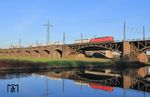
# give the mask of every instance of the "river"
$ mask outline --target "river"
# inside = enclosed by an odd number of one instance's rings
[[[56,69],[45,71],[39,71],[35,72],[31,71],[24,71],[12,72],[14,71],[9,72],[3,71],[0,72],[0,97],[150,97],[150,67],[125,68],[106,68],[102,67],[104,68],[90,69],[73,69],[69,70],[65,69]]]

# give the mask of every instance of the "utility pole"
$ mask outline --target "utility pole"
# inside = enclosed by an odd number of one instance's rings
[[[65,32],[63,32],[63,44],[65,44]]]
[[[36,40],[36,46],[38,46],[38,40]]]
[[[64,56],[64,52],[65,42],[65,32],[63,32],[63,38],[62,51],[62,58]]]
[[[13,48],[12,42],[10,45],[10,48]]]
[[[124,41],[126,41],[126,24],[124,20]]]
[[[62,84],[62,92],[64,92],[65,88],[65,81],[63,77]]]
[[[81,32],[81,44],[83,40],[83,34]]]
[[[21,48],[21,38],[19,38],[19,48]]]
[[[143,25],[143,40],[145,40],[145,27]]]
[[[48,20],[47,24],[45,24],[43,25],[47,27],[47,33],[46,38],[47,36],[47,40],[46,44],[48,45],[50,42],[50,27],[53,27],[53,25],[50,25],[49,20]]]
[[[49,95],[49,91],[48,93],[49,90],[49,87],[48,78],[46,76],[46,97],[50,96]]]

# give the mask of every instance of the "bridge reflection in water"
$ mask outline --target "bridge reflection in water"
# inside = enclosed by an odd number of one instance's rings
[[[45,78],[46,92],[43,94],[46,95],[48,97],[48,95],[50,95],[49,91],[49,87],[50,87],[48,82],[50,82],[47,80],[62,80],[62,90],[64,93],[65,89],[65,85],[67,84],[64,79],[66,79],[73,80],[75,85],[81,86],[80,87],[81,91],[82,90],[84,86],[98,90],[113,92],[116,87],[124,89],[124,97],[126,94],[126,90],[129,89],[137,91],[150,92],[150,67],[141,67],[139,68],[128,68],[124,69],[112,68],[91,69],[81,70],[76,69],[70,70],[59,69],[46,71],[40,71],[36,72],[28,71],[24,71],[16,73],[2,72],[0,74],[0,80],[5,79],[10,79],[17,78],[28,77],[34,75],[41,77],[45,76],[46,80]]]

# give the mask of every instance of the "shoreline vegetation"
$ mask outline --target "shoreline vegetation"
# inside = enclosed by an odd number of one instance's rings
[[[133,66],[131,67],[147,66],[148,64],[139,63],[139,62],[126,63],[122,63],[119,61],[115,61],[111,59],[97,58],[66,58],[68,59],[62,58],[54,59],[44,58],[40,58],[24,57],[0,57],[0,69],[1,71],[6,70],[23,70],[27,69],[34,70],[44,69],[42,70],[51,69],[60,69],[69,68],[67,69],[76,68],[81,68],[79,69],[85,68],[89,68],[106,67],[122,67]],[[133,65],[130,65],[131,63]],[[128,63],[129,65],[127,65]]]

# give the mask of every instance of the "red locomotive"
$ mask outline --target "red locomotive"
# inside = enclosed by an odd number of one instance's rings
[[[100,37],[89,39],[84,39],[80,40],[82,39],[78,40],[75,40],[75,44],[89,43],[99,43],[110,42],[114,42],[114,38],[111,36],[107,36],[105,37]]]
[[[89,39],[91,40],[88,42],[93,43],[97,43],[110,42],[114,42],[114,38],[112,36],[109,36],[105,37],[101,37]]]
[[[99,85],[101,84],[90,83],[89,85],[91,88],[98,89],[106,91],[111,92],[113,91],[113,87],[109,86]]]

